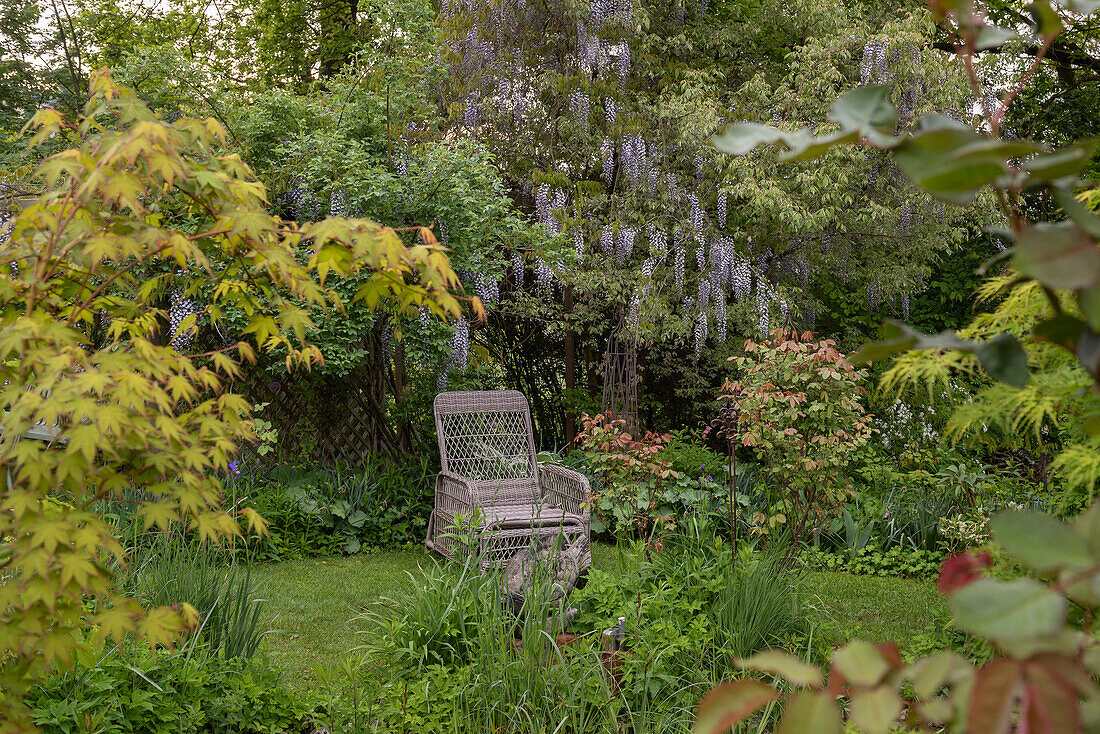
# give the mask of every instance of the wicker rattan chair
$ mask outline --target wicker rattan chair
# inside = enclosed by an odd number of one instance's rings
[[[434,507],[429,521],[426,546],[451,559],[461,555],[464,545],[456,535],[473,536],[483,568],[499,563],[547,535],[565,534],[567,543],[582,541],[584,550],[583,568],[592,564],[589,543],[590,513],[586,506],[590,484],[585,476],[560,466],[537,466],[529,404],[519,391],[472,391],[440,393],[433,401],[442,469],[436,481]]]

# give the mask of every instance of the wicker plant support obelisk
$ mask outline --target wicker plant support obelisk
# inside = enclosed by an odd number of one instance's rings
[[[638,408],[638,373],[637,344],[635,339],[627,334],[621,323],[609,340],[603,366],[603,389],[601,403],[601,410],[605,415],[609,413],[616,419],[624,419],[628,432],[637,433],[640,428],[640,422]]]

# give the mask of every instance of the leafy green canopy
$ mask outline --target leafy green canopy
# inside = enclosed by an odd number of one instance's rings
[[[37,173],[46,192],[0,230],[0,379],[0,405],[5,410],[0,437],[0,469],[8,477],[0,510],[0,707],[8,729],[27,723],[21,700],[32,680],[53,664],[69,662],[76,642],[72,633],[88,623],[117,639],[132,631],[154,644],[171,645],[183,623],[194,622],[194,609],[143,609],[114,588],[110,564],[125,561],[123,549],[94,509],[100,500],[135,502],[147,528],[183,523],[201,539],[215,541],[240,533],[239,519],[261,532],[265,521],[254,511],[223,508],[220,477],[240,443],[254,438],[248,403],[224,388],[238,373],[238,361],[255,359],[257,352],[282,351],[287,367],[308,367],[323,360],[319,349],[307,340],[310,307],[341,308],[351,300],[456,317],[462,306],[452,291],[459,284],[444,252],[428,230],[421,230],[422,243],[407,248],[398,233],[365,220],[333,218],[299,227],[267,213],[264,189],[237,156],[218,153],[225,134],[214,120],[160,121],[135,95],[101,72],[92,76],[91,97],[82,115],[71,121],[52,109],[35,115],[32,145],[67,137],[77,146],[46,158]],[[172,339],[197,329],[197,316],[185,318],[174,335],[167,333],[166,295],[203,293],[203,324],[217,330],[229,314],[243,314],[242,338],[198,354],[181,354]],[[356,292],[343,299],[325,283],[332,274],[356,278]],[[22,438],[31,429],[57,433],[51,441]]]
[[[891,93],[909,109],[891,128],[904,131],[918,113],[962,109],[967,104],[965,82],[941,54],[921,53],[934,30],[927,13],[885,13],[840,3],[626,2],[491,4],[459,1],[442,7],[443,36],[450,50],[451,74],[444,92],[453,111],[448,122],[454,132],[491,143],[520,202],[557,241],[531,258],[576,295],[574,320],[602,335],[623,315],[633,336],[653,346],[695,345],[697,353],[735,333],[765,333],[788,313],[807,326],[821,309],[820,288],[839,280],[851,291],[867,281],[866,294],[875,305],[906,309],[902,296],[918,291],[930,255],[958,240],[960,229],[952,214],[906,185],[884,156],[855,150],[833,152],[828,163],[783,167],[767,152],[738,160],[715,157],[708,138],[731,116],[777,121],[784,130],[806,125],[830,131],[826,101],[867,75],[890,84]],[[520,306],[534,317],[567,320],[554,300],[543,299]]]

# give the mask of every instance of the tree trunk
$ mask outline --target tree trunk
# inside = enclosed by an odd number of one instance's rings
[[[564,291],[564,319],[566,326],[564,338],[564,374],[566,390],[571,396],[576,387],[576,338],[570,317],[573,309],[573,294],[571,286],[565,286]],[[564,416],[564,430],[567,449],[572,446],[576,435],[576,416],[571,406],[566,406]]]

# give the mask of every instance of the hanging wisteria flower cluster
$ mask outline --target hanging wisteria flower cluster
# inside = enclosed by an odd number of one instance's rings
[[[524,278],[525,268],[522,256],[518,253],[514,253],[512,260],[513,283],[516,290],[522,290],[524,287],[525,276]]]
[[[477,274],[474,279],[475,285],[475,291],[478,297],[486,307],[495,306],[499,299],[499,281],[495,278],[481,274]]]
[[[585,136],[589,134],[589,122],[591,111],[591,99],[587,90],[582,90],[578,89],[570,92],[570,107],[575,120]]]
[[[631,54],[629,44],[624,42],[619,44],[616,48],[616,61],[615,65],[618,84],[620,90],[625,90],[628,79],[629,80],[631,64]]]
[[[618,108],[617,103],[614,98],[608,98],[604,99],[605,115],[608,127],[609,129],[613,129],[618,119]]]
[[[613,184],[615,167],[614,146],[612,142],[609,138],[605,138],[601,146],[601,155],[604,179],[608,185]]]
[[[887,41],[880,39],[873,39],[865,44],[861,61],[861,71],[860,84],[864,85],[887,82],[890,78],[890,73],[887,63]]]
[[[172,336],[170,343],[175,350],[181,352],[193,343],[196,330],[190,329],[180,333],[180,329],[185,319],[190,316],[197,317],[201,310],[200,305],[191,299],[184,296],[177,290],[173,289],[169,298],[169,332]]]
[[[465,370],[468,364],[469,336],[469,326],[464,318],[460,318],[455,324],[451,344],[451,365],[452,369]]]
[[[600,248],[603,253],[607,255],[613,254],[615,245],[614,244],[614,231],[611,225],[605,225],[601,231],[600,238]]]
[[[635,187],[641,186],[643,182],[649,178],[648,168],[650,168],[651,163],[647,156],[647,143],[639,133],[631,136],[626,136],[622,141],[620,152],[620,169],[625,175],[629,184]]]
[[[552,213],[557,210],[564,212],[568,202],[568,192],[564,189],[550,186],[545,183],[538,185],[535,196],[536,214],[539,223],[545,229],[553,234],[560,234],[562,230],[562,221],[557,217]]]
[[[324,218],[325,204],[304,182],[300,182],[288,188],[284,196],[284,203],[294,220],[300,222],[317,221]]]
[[[541,292],[546,292],[550,290],[554,281],[554,272],[548,263],[544,260],[540,259],[536,267],[536,286]]]
[[[629,259],[633,250],[636,236],[638,231],[637,228],[630,226],[621,226],[619,232],[615,254],[618,262],[621,265],[625,264]]]

